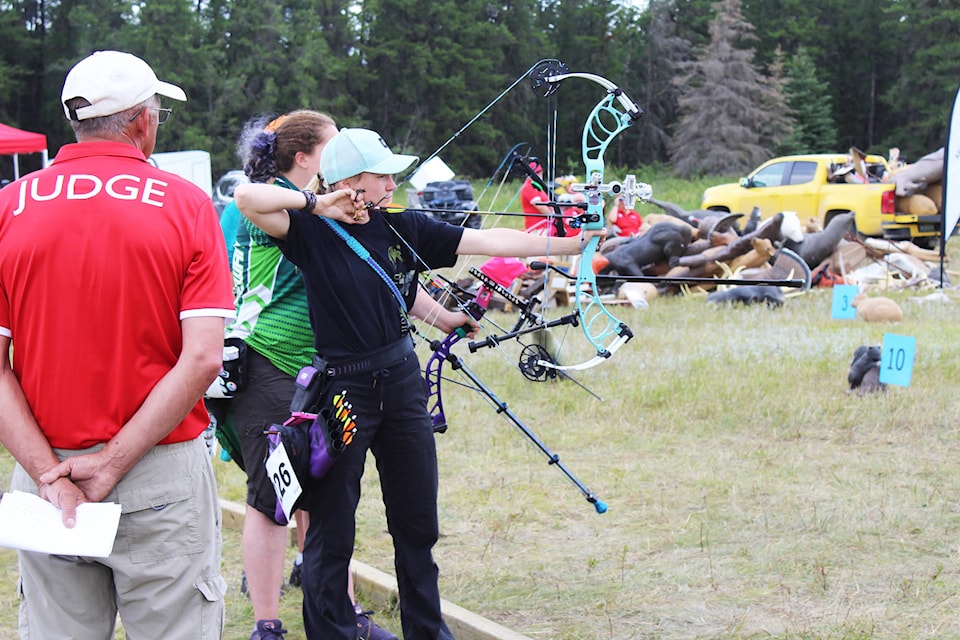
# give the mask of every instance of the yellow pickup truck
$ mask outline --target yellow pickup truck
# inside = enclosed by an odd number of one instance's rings
[[[738,183],[725,184],[705,189],[700,209],[750,214],[754,207],[759,207],[763,220],[783,211],[795,211],[802,222],[815,217],[824,228],[834,216],[853,211],[856,231],[863,236],[881,237],[893,240],[911,240],[920,246],[932,247],[940,236],[940,215],[915,215],[896,211],[895,184],[881,183],[880,179],[887,171],[886,161],[882,156],[867,155],[859,173],[851,163],[851,157],[845,154],[812,154],[780,157],[767,161]]]

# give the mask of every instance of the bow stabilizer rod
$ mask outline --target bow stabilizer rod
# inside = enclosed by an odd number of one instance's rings
[[[608,508],[607,503],[601,500],[580,481],[560,460],[559,456],[548,448],[509,408],[507,404],[498,398],[493,391],[482,382],[470,368],[466,366],[461,358],[452,352],[445,357],[453,370],[460,371],[462,375],[469,379],[476,389],[485,395],[495,407],[497,412],[510,422],[534,444],[546,457],[549,465],[556,466],[563,474],[583,495],[587,501],[592,504],[598,514],[604,514]]]
[[[674,285],[689,284],[751,285],[764,286],[773,286],[791,288],[803,288],[806,284],[805,279],[748,279],[683,276],[672,277],[668,276],[626,276],[607,274],[596,274],[597,279],[658,284],[670,284]],[[534,261],[529,264],[530,269],[534,271],[549,270],[566,279],[575,280],[575,277],[553,265],[539,261]]]

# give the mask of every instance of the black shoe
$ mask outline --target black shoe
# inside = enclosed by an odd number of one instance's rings
[[[395,634],[381,628],[373,622],[370,618],[372,611],[362,611],[356,612],[357,632],[356,640],[399,640]]]
[[[249,640],[283,640],[282,636],[289,632],[283,628],[280,620],[259,620],[255,629]]]
[[[290,576],[288,582],[291,586],[300,587],[302,586],[302,558],[294,561]]]

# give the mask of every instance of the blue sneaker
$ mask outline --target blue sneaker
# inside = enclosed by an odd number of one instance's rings
[[[282,627],[282,621],[275,619],[273,620],[259,620],[254,631],[249,640],[283,640],[282,636],[289,632]]]

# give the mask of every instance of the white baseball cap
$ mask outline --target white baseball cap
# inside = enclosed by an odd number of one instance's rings
[[[82,120],[115,114],[131,108],[157,94],[181,101],[186,101],[186,95],[179,86],[159,81],[151,67],[143,60],[131,54],[118,51],[98,51],[79,62],[69,71],[65,80],[61,98],[67,118],[73,120]],[[68,100],[80,97],[86,99],[91,105],[72,112],[65,104]]]
[[[365,172],[383,175],[392,175],[403,171],[419,160],[418,156],[394,154],[381,136],[372,130],[355,128],[344,128],[326,144],[321,154],[321,173],[328,184],[333,184],[341,180],[355,176]]]

